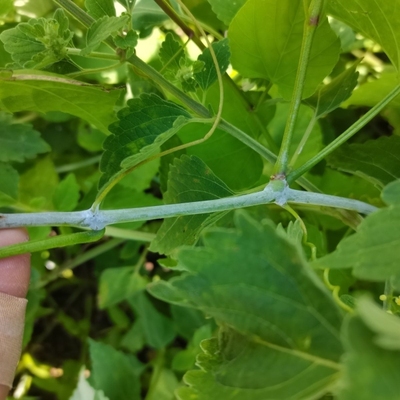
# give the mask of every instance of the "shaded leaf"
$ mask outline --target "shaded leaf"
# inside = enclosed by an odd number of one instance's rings
[[[19,177],[18,173],[10,164],[0,163],[0,190],[5,194],[15,199],[17,198],[18,192],[18,183]]]
[[[400,275],[399,255],[400,239],[399,229],[400,225],[400,208],[398,203],[389,207],[381,209],[366,217],[359,226],[357,232],[341,241],[338,245],[336,250],[326,256],[316,260],[311,264],[316,268],[329,268],[334,269],[349,268],[353,268],[353,275],[361,279],[381,282],[391,277]],[[399,180],[396,184],[392,184],[387,187],[383,193],[383,199],[387,198],[393,201],[393,192],[398,193]]]
[[[381,46],[397,69],[399,70],[400,66],[400,11],[398,0],[388,2],[387,0],[364,0],[361,2],[358,0],[330,0],[327,5],[327,12],[350,26],[356,31],[373,40]]]
[[[129,300],[131,306],[137,315],[139,319],[145,341],[148,345],[156,349],[162,349],[174,339],[176,335],[173,323],[173,321],[157,311],[150,301],[146,293],[142,292]]]
[[[50,151],[50,146],[40,137],[40,133],[33,129],[31,125],[15,123],[10,115],[4,114],[0,114],[0,161],[4,162],[11,161],[24,162],[26,159],[33,158],[38,154]]]
[[[114,4],[113,0],[85,0],[85,6],[89,15],[90,15],[95,19],[99,19],[105,16],[107,16],[112,17],[116,15],[115,12]]]
[[[128,107],[121,110],[118,114],[119,121],[112,124],[109,128],[112,133],[104,142],[104,151],[100,165],[100,169],[103,173],[99,183],[100,188],[116,175],[127,169],[132,167],[152,155],[156,153],[161,145],[178,131],[182,125],[187,123],[191,116],[185,109],[172,102],[164,100],[153,94],[145,94],[138,98],[132,99],[127,102]]]
[[[81,118],[97,127],[101,131],[108,134],[108,125],[115,120],[115,118],[112,111],[115,103],[121,94],[121,90],[116,90],[106,91],[101,88],[88,85],[81,82],[67,79],[63,76],[49,73],[44,74],[37,71],[27,70],[14,71],[12,76],[4,79],[0,79],[0,107],[4,110],[11,112],[28,111],[43,113],[62,110],[65,112]]]
[[[173,164],[170,168],[168,184],[168,189],[164,197],[166,203],[178,203],[217,199],[223,197],[232,196],[234,193],[219,179],[218,179],[202,160],[194,156],[183,156],[179,159],[175,159]],[[165,219],[150,247],[150,250],[165,254],[170,254],[179,246],[186,244],[194,244],[198,239],[201,231],[207,226],[215,222],[222,217],[225,213],[214,213]]]
[[[230,23],[233,18],[241,7],[245,4],[247,0],[225,1],[227,0],[207,0],[211,5],[212,9],[219,19],[229,26]]]
[[[342,400],[353,400],[357,398],[365,400],[388,399],[394,399],[398,397],[398,373],[400,366],[400,351],[399,347],[400,325],[398,318],[390,315],[380,309],[369,299],[363,298],[358,301],[358,315],[351,317],[343,326],[343,339],[346,352],[344,358],[344,369],[340,384],[340,390],[338,398]],[[388,339],[393,346],[388,346]]]
[[[217,79],[217,73],[211,54],[210,50],[207,48],[197,59],[205,64],[200,72],[194,74],[194,78],[201,88],[204,90],[208,89]],[[230,55],[229,44],[228,39],[223,39],[223,40],[213,43],[212,46],[216,56],[221,74],[224,74],[227,69],[229,65]]]
[[[183,47],[179,41],[175,40],[172,33],[168,32],[160,48],[159,52],[159,56],[163,65],[163,71],[170,72],[173,77],[180,69],[180,60],[185,57],[185,52]]]
[[[339,337],[341,314],[329,294],[308,266],[300,249],[284,236],[279,235],[270,223],[261,224],[251,219],[244,212],[236,212],[235,217],[237,229],[210,229],[203,236],[204,247],[184,248],[178,254],[179,265],[188,272],[167,282],[152,283],[148,289],[153,295],[166,301],[197,308],[215,319],[220,326],[219,338],[202,343],[203,353],[197,358],[202,371],[190,371],[184,379],[192,387],[179,390],[177,398],[184,399],[196,398],[200,400],[213,398],[257,400],[266,398],[283,399],[293,398],[304,399],[316,397],[327,391],[337,377],[342,349]]]
[[[315,114],[316,118],[322,117],[329,113],[341,105],[346,100],[350,97],[357,83],[359,73],[355,71],[359,63],[356,63],[336,77],[328,84],[323,86],[311,97],[305,100],[305,103],[315,109]]]
[[[75,175],[71,173],[64,179],[59,183],[55,189],[53,196],[53,200],[54,206],[57,211],[70,211],[74,210],[78,203],[80,195],[80,187],[76,180]]]
[[[383,187],[392,181],[400,178],[400,136],[391,136],[389,137],[381,137],[375,140],[370,140],[361,144],[356,143],[342,146],[328,157],[328,165],[339,170],[359,176],[380,187]]]
[[[282,96],[286,99],[290,99],[293,91],[299,60],[305,20],[303,0],[249,0],[238,12],[230,26],[228,34],[232,56],[232,64],[244,77],[265,79],[277,85]],[[309,97],[326,76],[330,73],[338,60],[340,49],[340,42],[330,27],[327,19],[324,15],[320,20],[314,36],[304,87],[303,98]]]
[[[125,36],[117,36],[114,38],[114,42],[119,48],[126,49],[131,49],[135,48],[138,42],[138,35],[135,31],[131,30],[130,29]]]
[[[68,29],[69,25],[69,21],[63,10],[59,8],[56,11],[52,19],[41,18],[37,19],[32,18],[26,23],[20,23],[14,28],[3,31],[0,35],[0,39],[4,44],[5,50],[11,54],[12,58],[20,67],[41,69],[65,58],[67,54],[66,48],[74,34]]]
[[[132,362],[132,357],[129,358],[121,352],[116,350],[108,345],[97,342],[93,340],[89,339],[89,351],[92,364],[91,379],[94,389],[103,391],[106,396],[111,399],[121,399],[140,400],[140,382],[137,374],[137,370]]]
[[[129,16],[125,15],[120,17],[111,17],[105,16],[99,19],[92,24],[89,28],[87,32],[86,39],[86,47],[81,50],[81,55],[88,55],[98,47],[102,41],[106,39],[112,34],[117,32],[121,29],[126,26],[129,20]]]

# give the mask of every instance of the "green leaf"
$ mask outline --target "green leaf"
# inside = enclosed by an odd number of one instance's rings
[[[114,42],[119,48],[124,49],[131,49],[135,48],[138,42],[138,35],[135,31],[131,30],[129,31],[128,31],[126,35],[122,36],[115,36],[113,40],[114,40]]]
[[[369,298],[361,298],[358,302],[358,315],[351,317],[343,326],[343,339],[346,351],[344,359],[344,369],[340,384],[339,400],[346,400],[363,399],[367,400],[386,399],[394,399],[398,397],[398,376],[397,372],[400,368],[400,350],[399,346],[400,324],[398,317],[392,316],[380,309]]]
[[[385,208],[381,209],[366,217],[359,226],[357,232],[341,241],[338,245],[336,250],[328,255],[317,260],[312,263],[313,267],[318,268],[329,268],[334,269],[349,268],[353,268],[353,274],[358,278],[373,281],[381,282],[393,276],[398,277],[400,274],[400,266],[398,260],[398,249],[400,245],[400,237],[398,233],[398,229],[400,222],[400,207],[398,203]],[[398,195],[398,189],[399,181],[396,181],[385,189],[383,198],[394,199],[393,191]]]
[[[53,196],[53,200],[54,206],[57,211],[70,211],[74,210],[78,203],[80,195],[80,187],[76,179],[75,175],[71,173],[64,179],[59,183],[55,189]]]
[[[166,301],[197,308],[215,319],[220,327],[219,338],[202,343],[204,354],[199,355],[198,362],[202,370],[189,372],[184,380],[192,387],[179,390],[177,398],[206,400],[217,398],[234,400],[285,399],[293,398],[302,399],[316,398],[326,392],[337,378],[342,349],[339,337],[341,314],[328,292],[308,266],[300,249],[284,236],[279,235],[269,222],[261,224],[251,219],[243,212],[236,212],[235,217],[237,229],[210,229],[203,236],[204,247],[184,248],[178,254],[179,266],[189,272],[167,282],[150,284],[149,290],[153,295]]]
[[[180,59],[185,58],[185,52],[183,47],[180,42],[174,39],[174,35],[172,33],[168,32],[160,48],[159,52],[159,56],[161,61],[163,65],[163,71],[169,72],[174,77],[181,67]]]
[[[219,19],[222,21],[228,26],[234,17],[241,7],[245,4],[247,0],[225,1],[227,0],[207,0],[211,5],[212,9]]]
[[[114,4],[113,0],[85,0],[85,6],[89,15],[90,15],[95,19],[99,19],[105,16],[107,16],[112,17],[116,15],[115,12]]]
[[[384,0],[364,0],[361,2],[358,0],[330,0],[327,5],[327,12],[336,18],[344,22],[350,26],[356,31],[373,40],[381,46],[397,69],[399,70],[400,66],[400,49],[399,45],[400,39],[400,21],[398,7],[398,0],[391,2]]]
[[[43,18],[37,19],[31,19],[26,23],[20,23],[14,28],[4,31],[0,35],[0,39],[4,44],[5,50],[11,54],[12,58],[19,67],[41,69],[65,58],[67,54],[66,48],[74,34],[68,29],[69,23],[67,17],[62,9],[57,9],[52,19],[47,19]]]
[[[176,335],[172,320],[162,314],[153,306],[145,292],[141,292],[129,300],[131,306],[137,315],[141,325],[142,330],[146,343],[150,346],[156,349],[161,349],[168,345],[175,337]]]
[[[14,9],[14,7],[13,0],[2,0],[1,4],[0,5],[0,16],[4,16],[13,11]]]
[[[355,90],[352,95],[352,96],[342,105],[346,107],[355,105],[358,106],[367,106],[371,107],[375,105],[383,99],[398,83],[397,74],[392,72],[384,72],[379,78],[379,79],[365,83]],[[391,108],[392,107],[400,108],[400,98],[399,96],[390,103]]]
[[[66,78],[61,75],[46,73],[30,70],[13,71],[12,77],[0,78],[0,107],[4,110],[11,112],[28,111],[43,113],[54,111],[61,111],[79,117],[95,126],[103,132],[108,134],[108,125],[115,120],[113,109],[115,103],[121,94],[121,90],[114,90],[106,91],[101,88],[85,84],[81,82]]]
[[[299,61],[305,18],[303,0],[249,0],[238,12],[230,26],[228,34],[232,54],[231,61],[234,68],[245,77],[254,78],[263,78],[277,85],[280,93],[286,99],[290,99],[293,91]],[[330,27],[327,19],[324,15],[320,20],[314,36],[304,87],[303,98],[307,98],[314,93],[320,83],[332,70],[338,60],[340,49],[340,42]]]
[[[81,55],[88,55],[98,47],[102,41],[106,39],[112,34],[117,32],[128,24],[129,16],[125,15],[120,17],[111,17],[105,16],[99,19],[92,24],[89,28],[86,35],[86,47],[81,50]]]
[[[4,162],[11,161],[23,162],[25,159],[33,158],[38,154],[50,151],[50,146],[40,137],[40,133],[32,128],[32,126],[28,124],[18,124],[13,121],[12,116],[2,113],[0,115],[0,161]]]
[[[19,177],[18,173],[11,165],[4,163],[0,163],[0,207],[2,204],[6,205],[13,202],[17,199],[18,195],[18,189]]]
[[[396,180],[387,185],[384,189],[381,196],[384,202],[389,205],[400,205],[400,180]]]
[[[217,79],[217,73],[210,50],[207,48],[200,56],[199,54],[198,61],[204,62],[204,66],[200,72],[194,74],[194,78],[201,88],[204,90],[208,89]],[[228,39],[223,39],[223,40],[213,43],[212,46],[216,56],[221,74],[224,74],[227,69],[229,65],[230,55],[229,44]]]
[[[203,161],[194,156],[189,157],[185,155],[179,159],[175,159],[169,173],[168,189],[164,196],[165,203],[179,203],[208,200],[231,196],[234,194],[225,184],[225,183],[216,177]],[[194,244],[198,239],[201,231],[207,226],[215,222],[222,217],[225,213],[214,213],[165,219],[150,247],[151,250],[157,252],[165,254],[170,254],[179,246],[186,244]]]
[[[134,366],[130,358],[108,345],[97,342],[93,340],[89,339],[89,351],[92,364],[91,379],[93,386],[96,390],[102,390],[107,397],[111,399],[121,399],[140,400],[140,382],[137,375],[137,371]]]
[[[99,288],[99,294],[98,298],[99,302],[99,307],[102,309],[117,304],[122,301],[130,298],[140,291],[144,290],[149,280],[134,272],[134,267],[119,267],[117,268],[108,268],[101,274]]]
[[[334,110],[350,97],[356,85],[357,85],[358,73],[356,69],[359,63],[357,62],[333,79],[329,84],[321,86],[313,96],[305,100],[305,103],[315,109],[315,118],[321,118]]]
[[[149,157],[157,152],[160,146],[177,132],[181,126],[187,123],[191,116],[185,109],[172,102],[164,100],[156,95],[143,94],[140,98],[131,99],[127,102],[128,107],[121,110],[118,114],[119,121],[112,124],[109,128],[112,133],[104,142],[104,151],[100,165],[100,169],[103,173],[99,183],[99,187],[103,186],[111,179]]]
[[[400,178],[400,136],[393,136],[387,137],[383,136],[375,140],[370,140],[361,144],[355,143],[348,145],[342,146],[328,157],[328,164],[332,167],[345,172],[359,176],[376,185],[379,187],[383,187],[392,181]]]

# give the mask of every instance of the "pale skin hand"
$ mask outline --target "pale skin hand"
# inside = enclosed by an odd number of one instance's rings
[[[0,259],[0,292],[6,293],[18,297],[26,297],[29,284],[30,272],[30,254],[24,254],[3,259]],[[0,247],[16,243],[23,242],[28,240],[28,236],[26,231],[22,229],[0,229]],[[9,391],[8,387],[4,386],[0,384],[0,400],[5,400]],[[0,364],[2,361],[0,356],[0,358]]]

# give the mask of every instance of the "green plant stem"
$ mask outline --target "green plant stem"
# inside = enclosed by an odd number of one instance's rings
[[[92,51],[89,55],[85,56],[83,56],[79,53],[81,53],[81,49],[73,48],[70,47],[66,49],[68,55],[79,56],[83,57],[96,58],[110,60],[119,60],[119,58],[116,54],[112,53],[107,53]]]
[[[63,165],[55,168],[56,172],[59,173],[63,173],[77,170],[78,169],[84,168],[88,166],[93,165],[99,162],[101,158],[101,156],[97,156],[90,158],[82,161]]]
[[[300,167],[290,173],[287,178],[289,184],[293,182],[308,171],[315,165],[321,161],[327,156],[348,140],[367,124],[373,118],[396,97],[400,94],[400,85],[398,85],[382,100],[372,108],[362,117],[349,128],[317,154]]]
[[[84,26],[89,27],[95,20],[88,14],[78,6],[70,0],[53,0],[54,2],[64,9],[73,17],[78,21],[84,25]]]
[[[144,242],[150,242],[157,236],[153,233],[145,232],[125,229],[109,226],[107,228],[106,226],[105,236],[109,236],[122,239],[129,240]]]
[[[290,149],[293,134],[301,103],[306,74],[313,40],[315,31],[318,25],[318,21],[322,8],[323,0],[312,0],[309,9],[308,15],[305,16],[305,24],[298,69],[296,76],[294,88],[287,121],[278,158],[274,167],[274,174],[286,174],[288,166],[289,149]]]
[[[46,278],[39,282],[35,286],[35,288],[40,288],[45,286],[51,282],[57,279],[64,271],[72,269],[116,247],[125,241],[122,239],[111,239],[90,249],[79,255],[73,259],[66,262],[62,265],[56,270],[46,276]]]

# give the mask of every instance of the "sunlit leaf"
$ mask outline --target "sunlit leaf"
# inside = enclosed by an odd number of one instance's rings
[[[298,66],[305,19],[303,0],[248,0],[238,12],[230,26],[228,34],[232,56],[232,64],[243,76],[251,78],[263,78],[277,85],[282,96],[286,99],[290,99],[293,89]],[[313,94],[317,87],[332,70],[338,59],[340,48],[340,42],[330,27],[326,17],[321,17],[314,36],[305,82],[303,97],[306,98]]]
[[[224,0],[207,0],[211,5],[212,9],[220,20],[224,22],[227,25],[229,25],[231,21],[236,14],[239,9],[245,4],[247,0],[226,1]]]
[[[115,16],[115,11],[114,4],[113,0],[85,0],[85,6],[89,15],[90,15],[95,19],[99,19],[105,16],[109,16],[110,17]]]
[[[55,189],[53,196],[53,200],[54,206],[57,211],[70,211],[74,210],[78,203],[80,195],[80,187],[76,179],[75,175],[71,173],[64,179],[59,183]]]

